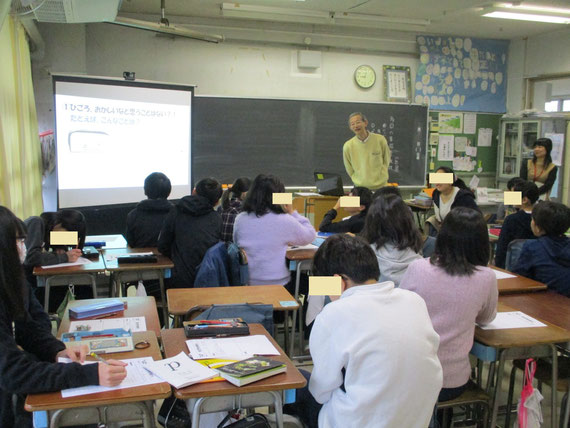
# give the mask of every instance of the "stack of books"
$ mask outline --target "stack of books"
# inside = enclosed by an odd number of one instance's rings
[[[237,386],[243,386],[248,384],[286,371],[286,363],[258,356],[253,357],[220,367],[216,369],[222,377],[231,383]]]

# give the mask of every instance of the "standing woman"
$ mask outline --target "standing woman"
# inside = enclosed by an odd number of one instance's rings
[[[437,169],[436,173],[449,173],[453,174],[453,184],[435,184],[435,189],[432,196],[434,207],[435,215],[430,217],[426,222],[429,224],[429,236],[436,236],[441,227],[442,222],[452,209],[458,207],[465,207],[474,209],[479,211],[473,192],[468,188],[462,179],[458,178],[453,170],[445,165]]]
[[[221,239],[226,242],[232,242],[235,219],[242,210],[243,201],[250,187],[251,181],[248,177],[241,177],[236,179],[232,186],[224,192],[221,201],[222,228]]]
[[[113,360],[107,360],[107,364],[99,363],[82,366],[87,350],[86,346],[69,349],[51,334],[51,322],[25,281],[22,263],[26,255],[24,224],[7,208],[0,206],[0,427],[32,427],[32,413],[26,412],[23,406],[26,394],[51,392],[69,388],[90,385],[114,386],[120,383],[126,376],[125,363]],[[75,362],[65,364],[56,362],[59,357],[66,357]]]
[[[556,179],[557,173],[557,168],[552,161],[551,155],[552,147],[552,140],[548,138],[538,138],[533,145],[534,158],[522,162],[520,176],[522,179],[534,182],[537,186],[539,191],[539,198],[543,200],[550,200],[550,192]]]

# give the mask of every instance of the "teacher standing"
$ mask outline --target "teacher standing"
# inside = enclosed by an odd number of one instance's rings
[[[543,200],[550,200],[550,193],[557,176],[557,168],[552,161],[551,155],[553,143],[551,139],[547,138],[538,138],[533,145],[533,159],[523,160],[521,167],[520,177],[526,180],[534,182],[538,186],[539,194],[539,198]]]
[[[391,152],[385,137],[379,134],[372,133],[367,130],[368,122],[364,114],[356,112],[349,115],[349,126],[356,136],[345,142],[343,149],[343,158],[345,167],[348,174],[351,178],[355,187],[364,187],[375,190],[387,185],[388,179],[388,169],[391,157]]]

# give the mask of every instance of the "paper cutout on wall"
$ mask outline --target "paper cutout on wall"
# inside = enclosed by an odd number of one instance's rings
[[[424,103],[435,109],[442,110],[478,111],[494,113],[504,113],[506,109],[506,80],[508,41],[457,37],[417,36],[420,53],[420,63],[416,76],[414,101],[419,104]]]

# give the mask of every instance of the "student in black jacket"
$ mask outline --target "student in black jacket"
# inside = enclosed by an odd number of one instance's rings
[[[113,360],[107,360],[107,364],[98,363],[83,366],[77,363],[84,360],[87,350],[86,346],[69,349],[51,334],[51,324],[47,315],[25,282],[22,263],[26,255],[24,224],[7,208],[0,206],[0,427],[32,427],[32,413],[24,410],[23,403],[27,394],[50,392],[81,386],[94,385],[114,386],[120,383],[126,376],[125,363]],[[65,364],[56,362],[58,357],[68,357],[74,362]]]
[[[343,233],[350,232],[356,234],[361,232],[364,226],[365,218],[372,199],[372,193],[368,188],[362,187],[354,187],[350,192],[350,196],[355,196],[360,197],[360,207],[344,207],[344,210],[351,214],[350,217],[341,221],[334,223],[333,222],[337,215],[340,207],[340,197],[333,209],[329,210],[325,215],[319,227],[319,231],[324,232]]]
[[[517,192],[521,192],[522,200],[522,205],[516,206],[518,212],[508,215],[505,219],[498,239],[495,255],[495,266],[505,269],[506,255],[509,243],[516,239],[534,239],[535,237],[531,228],[531,215],[533,207],[539,197],[539,192],[537,186],[532,182],[526,181],[515,184],[513,191]]]
[[[218,181],[212,178],[207,178],[198,182],[191,195],[184,197],[171,209],[164,222],[158,241],[158,250],[163,254],[171,258],[174,264],[172,281],[173,287],[184,288],[193,287],[197,269],[207,250],[221,239],[222,220],[220,214],[213,209],[222,195],[222,188]]]
[[[144,192],[148,199],[142,201],[137,204],[136,208],[129,212],[127,219],[126,241],[131,248],[150,247],[156,247],[157,245],[159,234],[165,218],[172,207],[172,204],[167,199],[171,191],[171,182],[165,174],[158,172],[153,172],[144,180]]]

